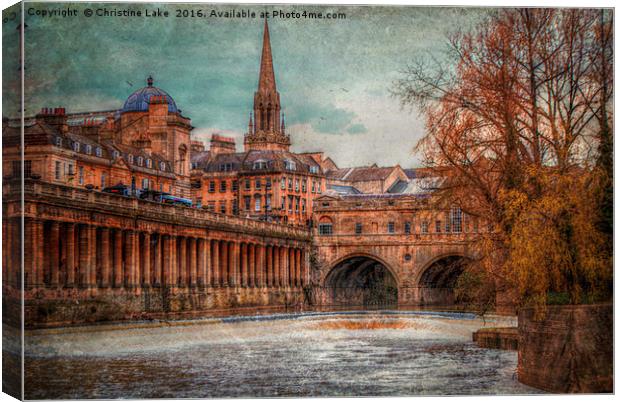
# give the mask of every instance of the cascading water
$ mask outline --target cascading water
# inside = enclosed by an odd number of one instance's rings
[[[264,397],[289,396],[373,396],[492,394],[521,394],[538,392],[517,382],[516,375],[517,352],[478,348],[471,340],[471,333],[486,324],[472,315],[452,313],[446,314],[425,312],[371,313],[351,312],[347,313],[311,313],[303,315],[277,315],[265,317],[239,317],[155,325],[126,324],[105,328],[92,327],[28,332],[26,339],[26,395],[27,399],[146,398]],[[498,326],[515,325],[514,318],[487,318],[486,325]]]

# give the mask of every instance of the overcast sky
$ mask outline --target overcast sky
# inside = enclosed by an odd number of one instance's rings
[[[423,120],[414,112],[400,107],[399,100],[390,96],[389,89],[407,63],[444,47],[446,32],[457,29],[467,29],[480,20],[483,11],[472,9],[404,7],[337,7],[236,5],[232,6],[170,4],[158,7],[172,14],[167,18],[123,17],[83,17],[85,8],[127,9],[142,10],[154,8],[144,3],[134,5],[81,3],[26,3],[39,11],[70,7],[78,10],[78,16],[68,18],[27,16],[26,51],[26,107],[31,115],[42,107],[65,107],[69,112],[118,109],[132,92],[144,86],[146,77],[152,73],[156,85],[168,92],[174,99],[184,115],[192,119],[194,138],[207,139],[213,131],[235,136],[240,150],[257,84],[263,24],[261,19],[175,18],[176,10],[220,11],[250,9],[258,14],[262,11],[338,11],[346,14],[345,20],[291,19],[269,18],[275,73],[288,132],[292,138],[294,151],[324,151],[341,166],[377,164],[384,166],[398,164],[404,167],[418,166],[418,161],[411,150],[424,131]],[[17,30],[9,24],[4,24],[5,57],[11,57],[9,45],[17,42]],[[5,61],[3,71],[4,77],[11,77],[18,69]],[[5,79],[3,86],[7,103],[10,81]],[[12,110],[5,102],[4,115]]]

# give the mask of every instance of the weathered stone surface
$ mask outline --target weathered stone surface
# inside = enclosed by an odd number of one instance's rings
[[[518,376],[519,382],[547,391],[557,393],[606,393],[613,392],[613,307],[610,303],[602,305],[549,306],[546,318],[541,321],[534,321],[533,310],[523,308],[519,313],[519,345]]]
[[[518,345],[519,335],[517,327],[502,327],[498,328],[482,328],[472,334],[472,340],[479,346],[484,348],[510,350],[518,350]]]

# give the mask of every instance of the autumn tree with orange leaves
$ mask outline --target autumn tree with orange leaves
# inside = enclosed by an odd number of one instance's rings
[[[480,258],[471,265],[463,278],[483,289],[495,288],[518,306],[534,306],[542,312],[551,295],[565,295],[571,304],[611,298],[613,221],[613,117],[612,113],[613,27],[612,10],[554,9],[528,9],[500,9],[470,32],[451,34],[448,38],[448,51],[444,61],[419,62],[407,68],[392,89],[405,105],[416,106],[426,119],[426,134],[416,146],[427,166],[446,178],[437,199],[459,205],[466,213],[486,219],[494,229],[478,243]],[[470,286],[469,292],[481,293]]]

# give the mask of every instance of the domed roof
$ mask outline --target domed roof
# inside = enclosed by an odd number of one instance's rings
[[[172,97],[162,89],[153,86],[153,78],[149,76],[147,80],[147,86],[136,91],[129,96],[125,102],[120,112],[148,111],[150,98],[153,96],[165,96],[168,104],[168,111],[172,113],[177,113],[178,111],[176,104]]]

